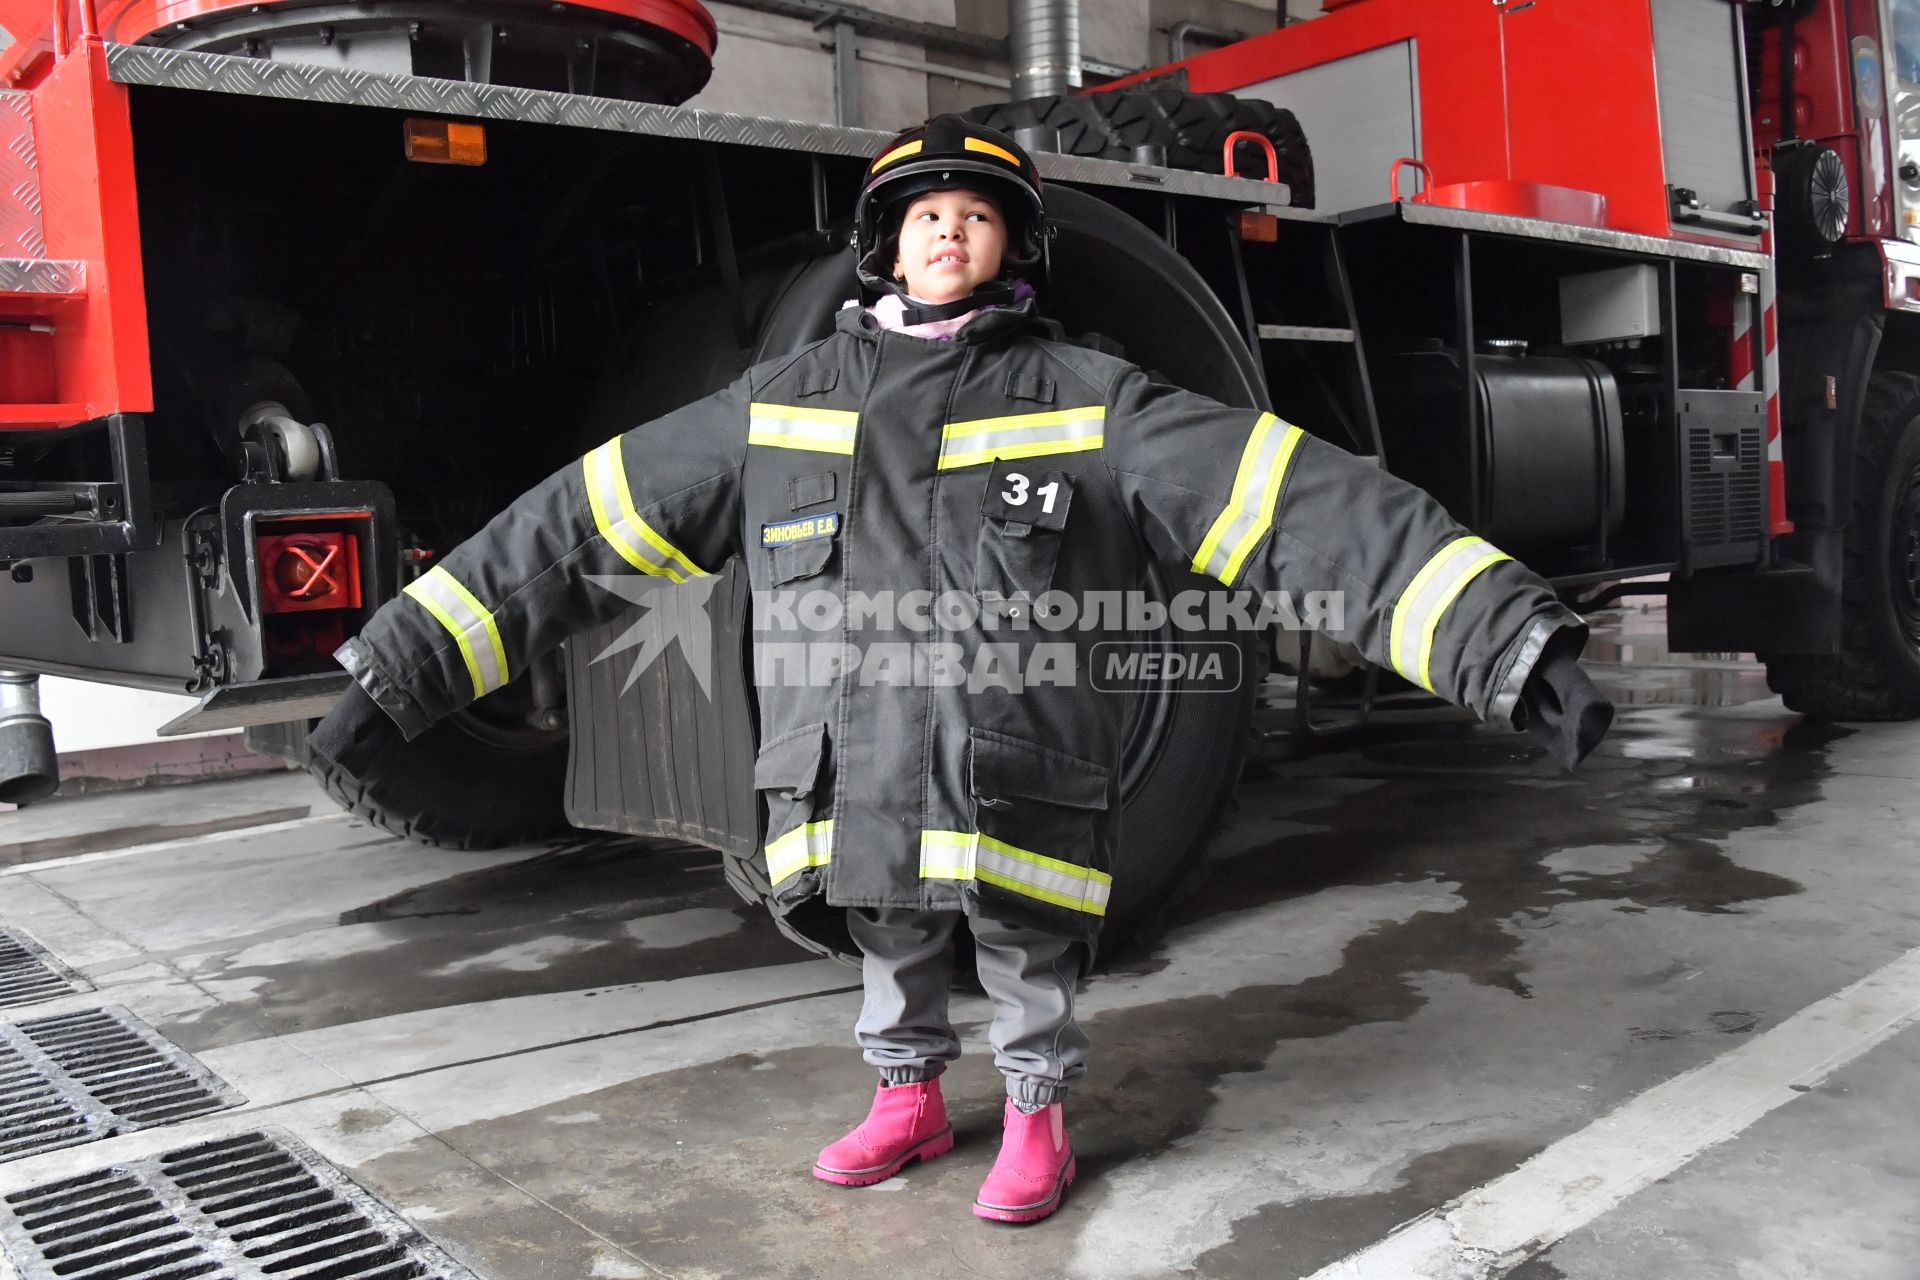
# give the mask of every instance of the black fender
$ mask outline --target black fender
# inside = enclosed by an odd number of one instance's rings
[[[1854,452],[1869,380],[1880,360],[1887,325],[1879,250],[1872,245],[1845,245],[1824,256],[1781,261],[1778,299],[1782,434],[1787,513],[1796,529],[1775,541],[1775,563],[1765,569],[1698,573],[1672,582],[1668,603],[1669,643],[1677,651],[1763,651],[1776,654],[1836,652],[1840,638],[1842,542],[1850,515]]]

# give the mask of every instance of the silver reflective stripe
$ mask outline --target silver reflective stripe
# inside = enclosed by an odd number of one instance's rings
[[[478,698],[508,683],[509,673],[503,642],[493,617],[468,590],[443,567],[436,566],[404,588],[404,593],[425,608],[454,638],[472,681],[474,696]]]
[[[767,843],[765,853],[770,883],[775,887],[805,868],[824,865],[830,862],[833,820],[825,819],[804,824]]]
[[[596,527],[605,540],[635,569],[652,575],[667,576],[676,583],[707,574],[642,519],[634,506],[626,475],[619,436],[585,455],[582,461],[584,481]]]
[[[1390,632],[1389,660],[1397,672],[1432,692],[1431,663],[1433,644],[1438,625],[1451,603],[1475,577],[1496,562],[1511,558],[1478,536],[1467,535],[1455,538],[1430,557],[1399,597],[1394,609]]]
[[[1100,916],[1105,915],[1111,891],[1111,877],[1105,873],[1021,849],[983,834],[957,831],[926,830],[921,833],[921,878],[926,879],[973,881],[992,884],[1051,904]]]
[[[1037,413],[996,417],[947,424],[943,429],[938,469],[950,469],[979,464],[998,458],[1012,459],[1097,449],[1102,448],[1105,408],[1097,405]]]
[[[749,405],[749,444],[847,455],[853,454],[859,414],[853,411],[830,410],[756,402]]]
[[[1192,562],[1192,571],[1212,576],[1228,586],[1235,583],[1246,557],[1271,526],[1289,464],[1304,435],[1301,429],[1264,412],[1257,420],[1242,453],[1228,501],[1209,530]]]

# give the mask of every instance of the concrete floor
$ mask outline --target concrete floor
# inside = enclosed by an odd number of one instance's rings
[[[1029,1229],[990,1227],[966,1211],[994,1150],[999,1085],[983,1048],[985,1000],[956,999],[971,1053],[948,1078],[960,1144],[954,1155],[862,1192],[808,1178],[811,1155],[865,1110],[872,1078],[849,1044],[858,975],[802,956],[724,888],[712,852],[603,839],[477,855],[418,849],[343,817],[300,778],[257,779],[43,806],[0,823],[0,925],[25,929],[99,989],[0,1019],[114,1002],[131,1008],[243,1091],[247,1109],[0,1165],[0,1191],[267,1123],[302,1136],[488,1280],[609,1277],[1210,1277],[1511,1275],[1528,1279],[1920,1278],[1920,985],[1911,954],[1920,944],[1920,724],[1837,729],[1800,723],[1740,660],[1670,662],[1632,613],[1594,652],[1623,713],[1602,752],[1568,777],[1518,739],[1456,724],[1370,731],[1344,748],[1252,771],[1203,892],[1178,908],[1166,943],[1088,982],[1080,1004],[1096,1048],[1090,1078],[1069,1106],[1082,1177],[1059,1216]],[[1394,1250],[1437,1225],[1449,1254],[1430,1264]],[[1553,1169],[1547,1210],[1514,1182]]]

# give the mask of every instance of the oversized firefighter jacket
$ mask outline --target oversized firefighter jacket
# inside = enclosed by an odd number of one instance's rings
[[[1095,689],[1091,661],[1103,630],[1033,626],[1033,603],[1051,590],[1085,604],[1138,588],[1149,559],[1173,561],[1226,585],[1303,601],[1310,593],[1338,593],[1347,642],[1449,700],[1510,727],[1523,682],[1553,632],[1583,625],[1538,576],[1458,525],[1424,492],[1266,412],[1230,407],[1158,382],[1119,358],[1067,343],[1023,303],[978,314],[950,342],[879,330],[861,308],[843,309],[829,339],[751,369],[731,386],[611,440],[531,490],[379,612],[338,657],[408,736],[506,682],[535,655],[630,606],[605,580],[626,573],[687,580],[743,556],[755,599],[755,645],[770,648],[774,618],[814,619],[815,631],[785,638],[830,643],[843,662],[760,665],[761,740],[753,780],[766,804],[765,860],[778,911],[824,893],[828,905],[968,909],[1091,940],[1107,907],[1117,832],[1123,697]],[[975,602],[980,616],[929,638],[922,609],[822,609],[860,595]],[[1080,668],[1013,687],[979,673],[1017,668],[1043,645],[1064,646]],[[912,644],[956,644],[937,662]],[[912,661],[867,662],[884,650]],[[1078,623],[1103,622],[1096,605]]]

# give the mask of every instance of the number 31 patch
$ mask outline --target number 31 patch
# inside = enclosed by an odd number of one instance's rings
[[[1015,461],[995,460],[989,474],[982,509],[986,515],[1057,531],[1064,528],[1073,492],[1073,476],[1063,471],[1034,471]]]

